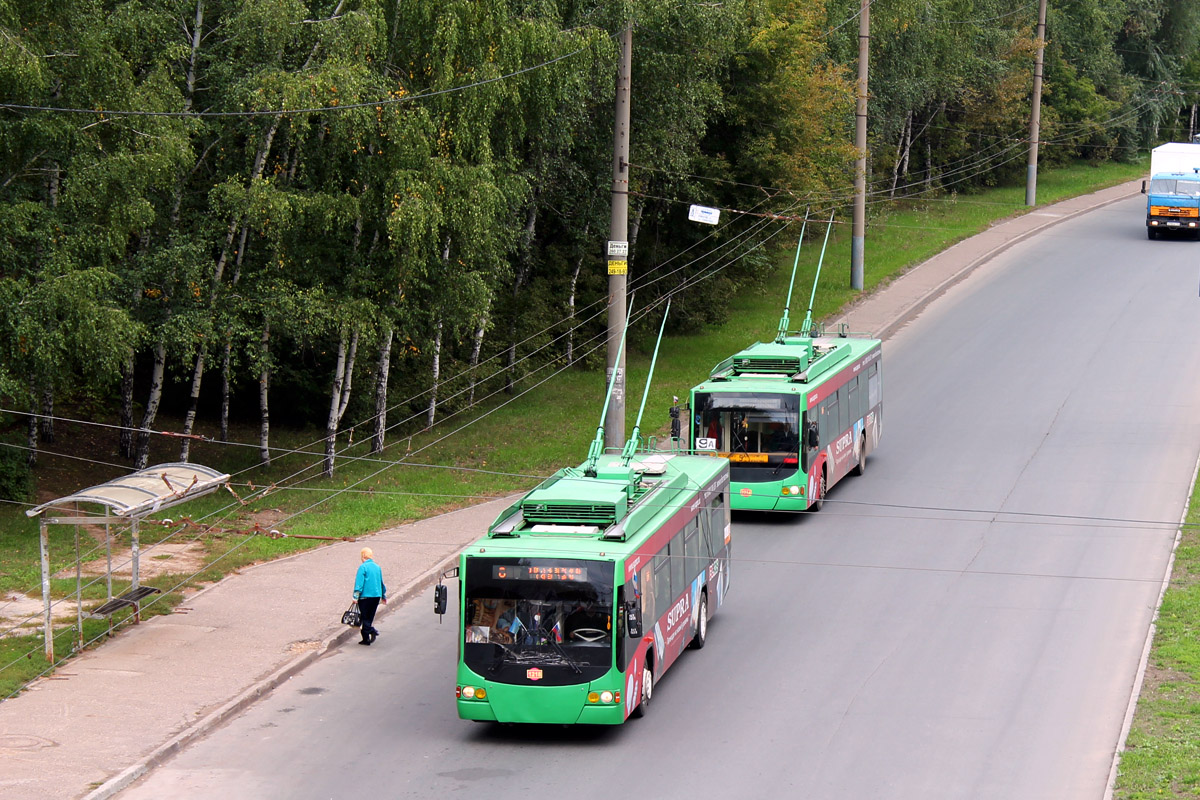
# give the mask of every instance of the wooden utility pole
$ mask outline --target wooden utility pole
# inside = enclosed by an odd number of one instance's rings
[[[611,381],[613,385],[605,417],[604,447],[620,450],[625,445],[625,391],[626,359],[621,345],[623,329],[626,323],[626,301],[629,247],[628,238],[628,210],[630,127],[630,98],[632,50],[632,24],[623,31],[616,95],[610,232],[607,250],[609,285],[609,299],[607,325],[606,385]]]
[[[865,207],[867,156],[867,124],[868,72],[870,29],[869,15],[871,0],[861,0],[860,17],[855,146],[858,153],[855,169],[855,193],[853,215],[853,223],[851,277],[851,289],[862,290],[864,285],[865,227]]]
[[[1027,172],[1026,205],[1031,207],[1036,205],[1037,166],[1040,131],[1040,111],[1043,76],[1043,59],[1045,39],[1047,0],[1040,0],[1037,33],[1037,50],[1035,62],[1032,105],[1029,133],[1029,150]]]

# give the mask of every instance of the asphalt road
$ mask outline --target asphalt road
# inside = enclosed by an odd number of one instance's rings
[[[884,435],[864,477],[846,478],[819,514],[735,516],[733,580],[728,602],[710,626],[708,648],[687,654],[662,680],[649,715],[617,729],[509,728],[460,722],[453,711],[455,629],[438,623],[424,598],[393,615],[374,647],[345,646],[149,775],[121,798],[202,797],[313,798],[486,796],[490,798],[758,797],[1044,800],[1102,799],[1162,581],[1200,450],[1200,242],[1146,240],[1139,197],[1059,225],[1011,249],[957,285],[884,344]]]

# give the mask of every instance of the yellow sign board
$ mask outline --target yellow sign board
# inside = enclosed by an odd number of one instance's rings
[[[608,275],[623,275],[628,273],[628,264],[627,260],[621,259],[622,260],[610,259],[608,262]]]
[[[731,462],[754,463],[767,463],[769,456],[765,453],[735,453],[724,454]]]

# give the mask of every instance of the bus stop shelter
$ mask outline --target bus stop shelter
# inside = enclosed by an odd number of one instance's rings
[[[79,555],[79,525],[105,525],[107,602],[90,613],[95,616],[109,616],[121,608],[132,607],[135,624],[140,620],[140,600],[159,589],[139,585],[139,522],[147,516],[211,493],[226,483],[231,476],[201,465],[188,463],[167,463],[144,469],[42,504],[25,511],[28,517],[39,517],[39,524],[45,648],[47,661],[54,662],[54,645],[51,616],[49,538],[49,525],[75,525],[77,634],[79,647],[83,647],[82,565]],[[131,526],[131,585],[127,591],[116,597],[112,593],[112,524]],[[79,509],[81,504],[100,505],[104,510],[99,514],[84,514]]]

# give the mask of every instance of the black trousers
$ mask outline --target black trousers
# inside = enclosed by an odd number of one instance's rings
[[[370,634],[377,632],[373,626],[373,621],[380,601],[380,597],[360,597],[358,603],[361,619],[361,633],[363,641],[369,641]]]

